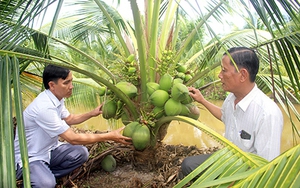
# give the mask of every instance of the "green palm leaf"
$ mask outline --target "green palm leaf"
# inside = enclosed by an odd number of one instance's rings
[[[177,184],[175,187],[183,187],[191,181],[194,180],[190,187],[210,187],[214,186],[219,187],[227,187],[231,186],[236,187],[278,187],[285,185],[284,187],[295,187],[299,185],[300,177],[300,162],[299,158],[300,152],[300,144],[294,147],[270,162],[254,154],[249,153],[245,153],[214,131],[197,121],[184,117],[178,116],[173,119],[189,123],[208,134],[216,140],[220,141],[224,148],[216,152],[197,168]],[[165,117],[164,121],[168,121],[170,119]]]
[[[11,77],[11,68],[12,66],[10,57],[8,55],[0,57],[0,61],[1,79],[0,84],[1,90],[0,95],[2,102],[1,101],[0,118],[0,134],[1,148],[2,152],[0,154],[0,172],[1,180],[0,187],[14,187],[15,177],[16,176],[13,168],[9,168],[14,166],[14,155],[13,132],[12,109],[12,99],[10,87]]]
[[[238,187],[293,187],[298,187],[300,182],[300,157],[299,159],[300,151],[300,144],[292,148],[275,159],[267,164],[259,168],[259,170],[254,173],[240,182],[240,183],[235,186]]]

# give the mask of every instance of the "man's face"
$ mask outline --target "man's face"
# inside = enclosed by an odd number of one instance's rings
[[[63,98],[67,98],[71,96],[72,94],[73,85],[72,84],[73,77],[72,76],[72,72],[70,71],[66,79],[65,80],[60,78],[61,79],[58,79],[57,83],[53,82],[54,81],[49,82],[50,89],[55,96],[60,100]]]
[[[221,71],[218,76],[221,80],[222,86],[225,92],[226,91],[233,92],[233,94],[235,90],[239,88],[240,72],[238,72],[234,66],[230,63],[230,58],[226,55],[224,56],[223,56],[221,64]]]

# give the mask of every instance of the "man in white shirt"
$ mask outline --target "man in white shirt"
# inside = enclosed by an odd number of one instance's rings
[[[225,137],[244,151],[256,154],[270,161],[280,154],[280,147],[283,122],[283,118],[282,113],[277,104],[262,92],[255,84],[255,80],[259,67],[259,61],[255,52],[251,49],[244,47],[236,47],[228,50],[223,56],[221,64],[221,71],[219,74],[223,89],[227,91],[231,92],[225,100],[221,108],[211,103],[204,98],[198,89],[191,87],[189,88],[190,94],[194,100],[205,106],[214,116],[225,124]],[[187,157],[183,162],[181,166],[181,177],[187,175],[207,159],[211,155],[200,155],[196,156]],[[232,61],[232,60],[236,63],[236,67]]]
[[[64,99],[71,96],[73,87],[72,82],[72,71],[52,65],[48,65],[43,72],[43,83],[46,90],[39,94],[31,104],[24,110],[23,115],[25,127],[25,131],[27,142],[29,163],[31,182],[31,187],[52,188],[56,186],[56,179],[65,176],[80,166],[87,161],[89,154],[87,148],[81,145],[83,145],[110,140],[125,144],[130,144],[131,138],[124,137],[120,132],[123,128],[104,134],[76,134],[69,126],[81,123],[91,118],[102,114],[101,105],[88,113],[80,114],[70,114],[64,104]],[[16,133],[15,144],[16,175],[17,179],[22,178],[22,164],[20,152],[18,132]],[[58,140],[59,136],[69,143],[63,143]]]

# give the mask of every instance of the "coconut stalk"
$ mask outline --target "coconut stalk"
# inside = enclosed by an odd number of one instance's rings
[[[4,57],[0,59],[1,80],[0,81],[1,94],[0,95],[1,101],[1,105],[0,122],[1,120],[0,131],[1,146],[0,157],[0,187],[16,187],[16,182],[15,184],[16,178],[15,169],[14,145],[13,140],[14,142],[14,132],[13,134],[14,127],[12,117],[13,117],[12,110],[11,84],[11,61],[9,56],[5,55]]]
[[[31,187],[30,178],[30,172],[29,167],[28,154],[26,138],[24,124],[22,113],[23,113],[22,102],[22,97],[20,87],[19,65],[19,63],[18,59],[14,56],[12,59],[13,70],[13,74],[14,94],[15,108],[17,123],[17,127],[16,127],[18,131],[19,143],[21,155],[22,162],[23,182],[23,187],[27,188]]]
[[[143,25],[141,21],[141,17],[140,12],[138,8],[137,3],[135,0],[130,0],[131,7],[133,15],[135,28],[135,33],[137,37],[137,44],[139,60],[140,75],[141,85],[140,83],[141,93],[141,102],[146,102],[147,100],[146,86],[147,80],[147,69],[146,65],[147,59],[146,51],[147,53],[145,42],[146,40],[144,31],[142,27]]]
[[[149,81],[151,82],[155,82],[156,74],[156,70],[155,72],[156,66],[156,61],[157,53],[156,55],[157,50],[156,45],[157,47],[158,26],[159,22],[157,21],[159,17],[159,12],[160,8],[161,0],[156,1],[155,4],[154,2],[149,0],[148,3],[149,4],[151,5],[147,10],[148,25],[148,30],[147,30],[151,37],[148,37],[150,47],[148,60],[149,66]],[[154,9],[149,8],[153,6],[154,3]],[[153,10],[153,14],[152,12]]]

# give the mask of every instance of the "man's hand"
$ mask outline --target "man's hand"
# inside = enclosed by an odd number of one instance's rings
[[[205,99],[201,93],[200,90],[193,87],[188,87],[189,93],[192,98],[196,101],[200,103],[202,103]]]
[[[110,133],[112,137],[111,140],[112,140],[116,142],[117,142],[128,145],[133,143],[130,141],[133,140],[129,137],[126,137],[121,134],[121,131],[126,127],[121,127],[123,128],[120,128],[109,133],[109,135]]]
[[[103,104],[100,104],[98,107],[91,111],[91,116],[94,117],[98,116],[98,115],[102,114],[102,110]]]

